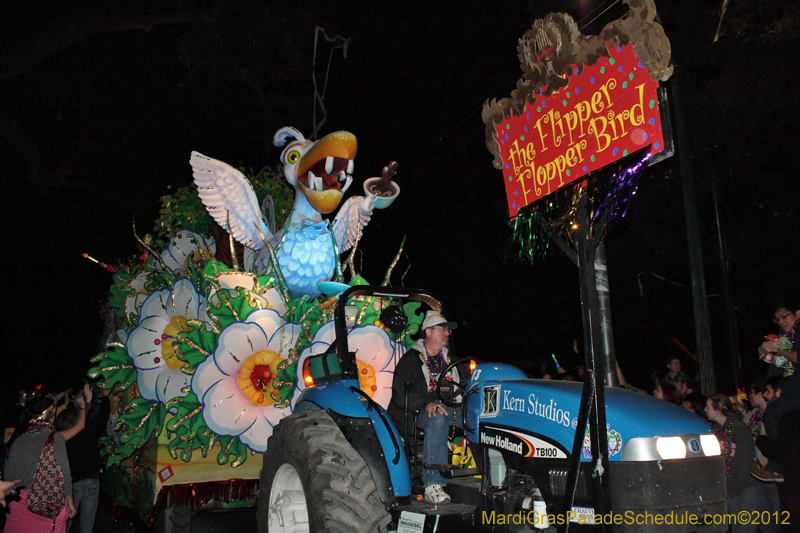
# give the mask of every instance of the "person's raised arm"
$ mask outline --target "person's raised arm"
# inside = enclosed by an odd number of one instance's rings
[[[86,406],[91,405],[92,393],[90,386],[86,383],[83,390],[84,394],[76,398],[75,401],[78,406],[78,414],[75,423],[70,427],[59,432],[64,438],[67,441],[79,433],[85,428],[86,420]]]

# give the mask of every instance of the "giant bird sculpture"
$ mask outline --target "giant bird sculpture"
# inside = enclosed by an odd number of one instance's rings
[[[334,132],[315,142],[307,139],[295,128],[283,127],[275,135],[273,141],[276,146],[285,147],[281,155],[284,177],[295,189],[295,200],[291,216],[280,231],[268,227],[252,186],[240,171],[225,163],[192,151],[190,162],[199,196],[212,218],[245,248],[244,269],[259,275],[268,270],[272,250],[292,296],[304,294],[316,297],[322,294],[317,285],[333,277],[338,253],[343,253],[352,247],[371,218],[373,206],[381,192],[347,198],[331,224],[320,215],[334,212],[341,202],[344,193],[351,184],[357,145],[355,135],[345,131]]]

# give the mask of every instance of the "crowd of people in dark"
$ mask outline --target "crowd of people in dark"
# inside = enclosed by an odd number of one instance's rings
[[[707,397],[702,394],[697,375],[691,375],[683,370],[681,358],[674,355],[666,356],[662,371],[653,373],[647,387],[639,388],[627,381],[619,364],[616,370],[619,386],[655,397],[683,408],[707,420],[717,434],[726,466],[728,501],[728,512],[735,513],[742,510],[766,512],[775,517],[791,517],[780,521],[790,523],[765,525],[733,525],[731,531],[800,531],[800,481],[800,452],[795,444],[800,436],[800,369],[797,358],[800,341],[800,305],[795,301],[782,301],[775,305],[772,318],[778,329],[777,333],[767,335],[757,349],[757,356],[763,363],[764,372],[751,381],[745,391],[732,391],[728,394],[717,393]],[[527,373],[530,378],[581,381],[585,370],[575,341],[572,354],[562,357],[566,364],[554,355],[528,368]]]
[[[663,400],[677,404],[707,419],[717,433],[725,463],[727,478],[728,512],[755,511],[784,519],[767,524],[734,524],[731,531],[800,531],[800,484],[800,454],[796,445],[800,424],[800,376],[797,359],[800,336],[796,331],[800,322],[800,305],[787,301],[775,305],[772,318],[779,330],[777,334],[767,335],[756,352],[766,369],[764,374],[754,378],[745,392],[738,392],[731,395],[718,393],[706,398],[701,394],[696,380],[682,372],[680,359],[671,357],[667,361],[667,373],[654,381],[654,395]]]
[[[11,412],[4,412],[4,445],[0,447],[0,463],[4,481],[0,481],[0,503],[6,512],[0,512],[0,527],[4,533],[63,533],[69,531],[88,533],[93,531],[100,494],[100,476],[103,464],[97,441],[105,431],[109,415],[108,390],[94,390],[87,382],[80,390],[71,389],[55,394],[43,394],[40,387],[31,392],[20,391],[19,400]]]

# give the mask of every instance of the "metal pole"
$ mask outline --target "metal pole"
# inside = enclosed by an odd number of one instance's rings
[[[715,217],[717,229],[719,251],[719,255],[721,266],[721,276],[725,313],[725,326],[727,345],[733,368],[733,380],[734,388],[738,389],[740,385],[741,359],[738,349],[738,344],[736,338],[736,326],[730,282],[728,253],[720,216],[716,181],[712,181],[712,192],[715,211]]]
[[[584,386],[584,396],[590,391],[588,415],[592,457],[592,483],[595,508],[603,515],[610,513],[610,482],[608,464],[608,453],[604,391],[604,379],[607,373],[606,360],[600,353],[603,342],[595,265],[597,245],[603,230],[603,223],[593,228],[597,238],[591,238],[589,232],[588,199],[584,196],[579,205],[576,219],[579,223],[577,252],[584,333],[586,370],[584,379],[591,382],[589,387]],[[597,531],[611,531],[611,526],[601,524],[596,526]],[[576,434],[575,439],[583,437]],[[582,397],[582,402],[588,399]]]
[[[689,137],[685,124],[678,80],[680,76],[674,75],[670,81],[673,91],[673,106],[675,118],[678,156],[683,196],[687,236],[687,246],[689,258],[695,329],[696,349],[699,364],[701,388],[704,395],[709,396],[715,392],[714,367],[710,329],[706,299],[706,290],[704,276],[704,267],[693,175]]]
[[[599,306],[599,320],[601,357],[605,360],[606,369],[605,376],[605,385],[615,387],[619,385],[616,369],[617,367],[615,355],[609,291],[608,273],[605,252],[604,239],[601,239],[596,248],[594,259],[595,283]]]

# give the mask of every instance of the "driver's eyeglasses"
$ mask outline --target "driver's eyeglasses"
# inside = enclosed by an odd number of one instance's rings
[[[780,321],[784,320],[788,317],[792,315],[792,313],[787,313],[787,314],[780,316],[776,317],[778,318],[773,318],[773,322],[777,324],[781,322]]]
[[[451,333],[451,328],[446,326],[435,326],[434,329],[439,329],[446,333]]]

